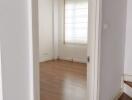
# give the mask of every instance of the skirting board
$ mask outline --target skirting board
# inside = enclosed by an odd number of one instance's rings
[[[124,85],[124,91],[128,96],[132,97],[132,88],[125,84]]]
[[[59,57],[59,59],[64,60],[76,62],[83,63],[87,63],[87,60],[83,58],[76,58],[64,57]]]
[[[127,81],[131,81],[132,83],[132,75],[126,75],[125,73],[124,78],[124,80]]]
[[[132,87],[131,89],[128,85],[124,84],[124,92],[131,97],[132,97]],[[129,81],[132,82],[132,75],[124,75],[124,79],[125,81]]]
[[[39,62],[42,62],[52,60],[53,58],[49,56],[40,56],[39,58]]]
[[[118,94],[117,92],[117,94],[114,98],[113,100],[118,100],[122,94],[123,93],[123,89],[122,88],[119,92]]]

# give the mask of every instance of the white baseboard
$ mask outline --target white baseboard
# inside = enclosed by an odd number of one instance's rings
[[[131,81],[132,83],[132,75],[126,75],[125,73],[124,78],[124,80],[127,81]]]
[[[120,89],[116,96],[115,96],[113,100],[118,100],[122,94],[123,93],[123,89]]]
[[[69,57],[59,57],[59,59],[69,61],[73,61],[73,59]]]
[[[75,62],[86,63],[87,63],[87,59],[81,58],[73,58],[74,63]]]
[[[86,59],[82,58],[75,58],[67,57],[63,57],[53,58],[49,56],[40,56],[39,59],[40,62],[49,61],[49,60],[58,59],[58,58],[62,60],[73,61],[73,62],[86,63],[87,62]]]
[[[59,59],[70,61],[82,63],[86,63],[88,61],[86,59],[82,58],[78,58],[74,57],[76,58],[66,57],[59,57]]]
[[[43,62],[48,61],[54,59],[52,57],[48,56],[40,56],[39,58],[39,62]]]
[[[131,89],[128,85],[124,84],[124,92],[131,97],[132,97],[132,87]],[[124,76],[124,80],[127,81],[128,81],[132,82],[132,75],[127,75],[125,74]]]
[[[128,96],[132,97],[132,88],[125,84],[124,85],[124,91]]]

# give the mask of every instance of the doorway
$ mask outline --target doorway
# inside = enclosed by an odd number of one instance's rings
[[[86,83],[87,86],[86,91],[88,92],[85,92],[87,97],[86,98],[86,99],[91,100],[98,100],[99,92],[99,67],[97,67],[99,63],[99,41],[100,23],[100,1],[97,2],[96,0],[94,1],[89,0],[90,6],[88,7],[92,9],[90,10],[89,11],[89,17],[90,21],[88,22],[90,26],[88,26],[89,28],[88,33],[90,33],[88,37],[88,44],[87,44],[89,48],[87,50],[86,55],[87,53],[85,62],[89,67],[85,68],[87,69],[86,75],[87,79],[84,81],[88,81]],[[41,62],[40,66],[46,66],[46,64],[52,64],[47,66],[51,66],[51,68],[50,67],[46,67],[51,69],[53,70],[51,71],[55,70],[52,65],[55,65],[55,63],[59,63],[61,62],[65,63],[69,63],[71,64],[67,66],[69,66],[73,64],[80,64],[83,62],[77,59],[76,60],[72,58],[72,59],[66,58],[64,59],[57,55],[61,52],[58,49],[60,48],[55,48],[55,46],[58,46],[56,42],[56,38],[53,37],[59,36],[55,35],[59,31],[55,29],[59,29],[58,25],[54,27],[58,27],[57,28],[53,28],[56,23],[54,22],[57,22],[62,19],[58,19],[58,21],[53,18],[52,19],[52,30],[54,33],[52,37],[52,43],[53,45],[51,46],[53,55],[52,53],[51,57],[54,59],[50,60],[49,57],[46,61],[42,62],[42,60],[43,59],[39,59],[42,63]],[[52,11],[51,15],[54,15],[56,18],[59,14],[56,15],[56,17]],[[61,36],[61,39],[64,39],[65,37],[66,36]],[[51,8],[53,11],[58,8]],[[48,55],[47,53],[43,54],[43,55],[47,56]],[[90,56],[90,59],[88,59],[90,62],[87,61],[87,57],[89,58]],[[54,3],[51,5],[55,7]],[[63,44],[65,44],[66,41],[65,40]],[[60,28],[62,29],[65,28],[65,27]],[[71,44],[70,45],[70,46],[74,44],[75,43]],[[62,98],[59,100],[63,100]],[[55,51],[59,51],[60,52],[57,52]],[[82,63],[81,67],[83,65]],[[35,24],[34,22],[33,25]],[[63,31],[65,30],[60,30]],[[35,87],[37,88],[36,85]],[[57,13],[59,13],[58,11]],[[59,22],[58,24],[60,24]],[[57,42],[59,42],[58,40]],[[92,46],[91,44],[92,42]],[[45,69],[44,71],[46,71]],[[88,72],[89,70],[89,74]],[[61,71],[60,73],[62,73]],[[62,96],[61,94],[60,96]],[[47,26],[47,23],[46,24]],[[94,34],[91,34],[92,33]],[[74,53],[74,50],[73,51]],[[95,88],[96,87],[98,88]]]
[[[38,0],[39,2],[38,6],[39,12],[39,44],[40,72],[40,100],[86,100],[87,74],[87,54],[88,32],[88,0],[55,0],[57,1],[49,0]]]

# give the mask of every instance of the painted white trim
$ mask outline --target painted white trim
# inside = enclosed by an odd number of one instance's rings
[[[52,60],[54,58],[48,55],[41,55],[39,58],[39,62],[44,62],[45,61]]]
[[[2,69],[1,56],[1,45],[0,47],[0,100],[3,100],[3,96],[2,83]]]
[[[29,61],[29,68],[30,74],[29,72],[30,77],[29,75],[29,80],[30,92],[29,90],[30,94],[30,100],[34,100],[34,97],[32,92],[34,91],[33,84],[33,58],[32,60],[33,54],[33,50],[32,37],[32,8],[31,10],[32,6],[32,0],[28,0],[28,24],[29,30],[28,31],[29,33],[29,37],[28,35],[29,39],[29,58],[30,56]]]
[[[122,89],[120,90],[119,90],[118,94],[115,96],[113,100],[118,100],[122,94],[123,93],[123,89]]]
[[[124,75],[124,80],[127,81],[131,81],[132,83],[132,75]]]
[[[128,84],[123,83],[123,91],[128,95],[131,97],[132,97],[132,88],[127,85]],[[124,76],[124,80],[127,81],[128,81],[132,82],[132,75],[129,75],[125,74]]]
[[[68,57],[64,57],[60,56],[62,57],[58,57],[59,59],[64,60],[76,62],[83,63],[87,63],[87,59],[83,58],[79,58],[75,57],[74,58]]]
[[[75,57],[74,59],[73,57],[73,62],[86,63],[87,63],[87,58],[79,58]]]
[[[124,91],[128,96],[132,97],[132,88],[125,84],[124,85]]]
[[[89,0],[89,37],[88,41],[89,39],[88,46],[89,44],[88,51],[88,56],[90,56],[90,63],[88,63],[87,72],[89,73],[87,73],[88,77],[87,75],[88,81],[88,100],[99,100],[99,93],[100,83],[99,85],[100,81],[100,46],[101,40],[102,18],[102,0]]]
[[[61,56],[57,57],[62,60],[71,61],[73,61],[73,59],[69,57],[61,57],[63,56],[59,57]]]
[[[29,9],[28,7],[29,11],[28,13],[29,15],[29,20],[28,18],[29,22],[29,50],[30,54],[29,56],[30,62],[29,60],[30,64],[29,62],[30,77],[29,81],[31,82],[29,83],[30,89],[30,100],[40,100],[40,85],[39,81],[40,83],[39,78],[39,49],[38,51],[39,47],[39,40],[38,40],[39,38],[38,21],[39,23],[38,18],[38,0],[27,0],[29,1],[28,5]]]

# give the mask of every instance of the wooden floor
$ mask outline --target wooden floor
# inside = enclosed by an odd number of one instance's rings
[[[126,81],[123,82],[128,85],[128,86],[132,88],[132,82]]]
[[[132,100],[132,98],[130,98],[127,94],[123,93],[119,99],[120,100]]]
[[[41,100],[86,100],[86,64],[75,63],[67,61],[63,61],[60,60],[56,61],[52,61],[41,63],[40,64],[40,88],[41,86],[40,92],[41,96]]]

